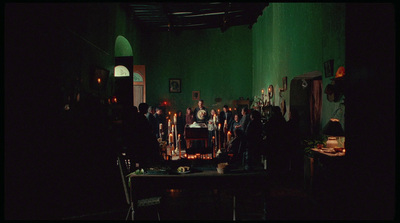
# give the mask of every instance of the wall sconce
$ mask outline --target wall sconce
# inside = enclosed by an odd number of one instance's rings
[[[273,96],[273,86],[271,85],[269,85],[268,90],[268,97],[270,100]]]
[[[324,128],[322,133],[328,136],[328,139],[326,143],[326,147],[329,148],[334,148],[338,146],[338,144],[337,137],[344,136],[344,131],[338,119],[331,118],[330,120]]]

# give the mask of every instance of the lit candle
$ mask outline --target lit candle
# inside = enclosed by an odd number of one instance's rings
[[[174,143],[175,140],[174,139],[175,134],[174,131],[175,133],[174,129],[174,125],[172,125],[171,132],[171,134],[172,138],[171,143]]]
[[[227,141],[229,142],[231,139],[231,133],[232,132],[228,131],[227,136]]]
[[[221,124],[219,122],[218,127],[219,132],[221,128]]]
[[[162,123],[159,124],[159,129],[162,130]]]
[[[175,134],[174,136],[175,140],[174,138],[176,145],[177,146],[175,146],[177,150],[178,148],[178,138],[177,125],[175,125]]]
[[[213,153],[213,157],[215,157],[215,153],[216,143],[215,139],[216,139],[214,135],[212,138],[213,142],[213,146],[212,149]]]
[[[261,92],[261,98],[263,104],[264,102],[264,89],[262,89]]]
[[[217,109],[218,115],[220,114],[220,109]]]
[[[177,120],[177,114],[175,112],[174,117],[174,123],[176,126]]]
[[[169,135],[169,142],[171,145],[173,138],[173,136],[171,132]]]
[[[168,123],[168,136],[170,134],[171,130],[171,121],[169,118]]]
[[[101,82],[101,78],[98,78],[97,81],[99,85]]]

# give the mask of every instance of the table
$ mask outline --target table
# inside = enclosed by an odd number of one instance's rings
[[[196,140],[204,140],[205,142],[205,146],[207,149],[208,145],[208,129],[205,124],[204,126],[206,127],[195,128],[185,127],[185,139],[188,145],[190,141]]]
[[[319,186],[319,188],[330,188],[326,186],[333,185],[336,180],[340,182],[341,177],[341,173],[346,170],[343,170],[346,156],[345,152],[339,152],[333,153],[327,152],[329,148],[323,148],[321,149],[315,148],[310,149],[313,151],[314,157],[304,156],[304,186],[306,190],[312,192],[315,186],[317,186],[313,184],[317,183]],[[314,182],[316,178],[317,182]]]
[[[135,208],[137,204],[138,191],[151,190],[174,189],[188,189],[192,190],[203,189],[226,189],[232,191],[233,197],[233,220],[236,220],[236,194],[245,188],[248,190],[261,190],[264,194],[264,215],[266,212],[266,197],[269,191],[268,180],[268,176],[265,170],[258,170],[251,172],[245,172],[242,170],[232,170],[228,173],[220,174],[215,170],[204,170],[204,171],[182,174],[174,173],[176,174],[152,175],[130,175],[131,180],[130,193],[131,200],[132,220],[134,219]]]
[[[328,148],[323,148],[321,149],[315,148],[310,149],[318,154],[321,154],[332,157],[341,156],[345,156],[345,152],[339,152],[333,153],[327,152]]]

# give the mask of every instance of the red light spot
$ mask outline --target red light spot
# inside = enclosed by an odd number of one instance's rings
[[[167,102],[165,101],[162,103],[165,105],[167,105]]]
[[[113,96],[112,101],[113,103],[117,103],[117,97],[115,96]]]

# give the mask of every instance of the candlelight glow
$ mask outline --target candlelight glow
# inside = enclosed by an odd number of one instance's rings
[[[112,101],[113,103],[117,103],[117,97],[115,96],[113,96]]]
[[[98,78],[97,81],[99,85],[101,82],[101,78]]]

